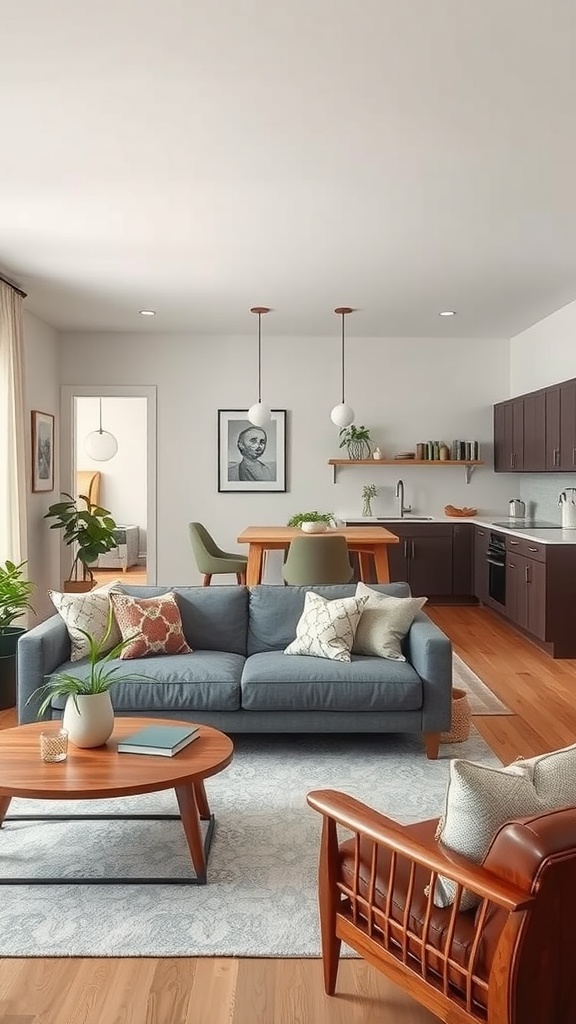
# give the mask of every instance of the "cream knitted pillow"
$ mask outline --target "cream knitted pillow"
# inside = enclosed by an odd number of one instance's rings
[[[446,846],[476,863],[482,862],[498,829],[508,821],[576,804],[576,744],[526,760],[519,760],[504,768],[483,766],[460,759],[452,759],[444,813],[437,832],[437,838]],[[448,879],[438,877],[434,900],[437,906],[449,906],[455,899],[456,885]],[[460,908],[466,910],[480,902],[472,893],[464,891]]]
[[[366,599],[356,597],[328,600],[312,591],[307,591],[305,598],[304,610],[297,625],[296,639],[289,644],[283,653],[291,655],[305,655],[347,662],[351,661],[351,652],[355,634]]]

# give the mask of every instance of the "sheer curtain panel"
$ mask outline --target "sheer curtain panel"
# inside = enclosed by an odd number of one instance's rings
[[[0,564],[9,559],[17,563],[26,558],[26,468],[23,385],[23,350],[22,295],[7,283],[0,281]]]

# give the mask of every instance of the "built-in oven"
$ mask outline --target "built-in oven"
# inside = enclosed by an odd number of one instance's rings
[[[495,533],[490,533],[490,538],[487,550],[488,576],[488,591],[489,597],[500,604],[505,605],[506,597],[506,552],[505,539],[504,535]]]

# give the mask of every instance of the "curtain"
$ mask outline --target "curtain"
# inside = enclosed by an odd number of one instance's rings
[[[18,564],[27,557],[26,513],[26,438],[24,422],[22,296],[5,282],[0,281],[0,565],[8,558]]]

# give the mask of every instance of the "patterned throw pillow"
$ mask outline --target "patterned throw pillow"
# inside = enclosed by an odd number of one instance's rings
[[[357,627],[366,599],[357,597],[329,600],[309,590],[305,597],[304,609],[297,626],[296,639],[289,644],[283,653],[291,655],[305,655],[347,662],[351,661],[351,652]]]
[[[71,643],[71,661],[76,661],[89,655],[89,646],[86,638],[79,630],[83,630],[90,633],[97,642],[101,642],[106,632],[111,605],[110,596],[111,590],[118,582],[114,581],[106,586],[84,593],[62,593],[49,590],[49,595],[56,609],[65,622]],[[113,619],[110,635],[102,649],[105,654],[121,641],[120,631],[115,619]]]
[[[380,593],[359,582],[356,589],[356,596],[367,598],[356,633],[353,649],[355,654],[405,661],[400,644],[408,632],[416,615],[426,603],[427,598],[400,598]]]
[[[576,804],[576,744],[526,760],[519,760],[504,768],[487,767],[456,758],[451,763],[444,815],[440,822],[436,837],[447,847],[477,863],[482,863],[499,828],[508,821]],[[438,877],[434,899],[436,906],[447,906],[454,902],[456,888],[454,882]],[[475,906],[480,900],[473,894],[465,890],[461,903],[462,910]]]
[[[119,593],[111,593],[111,598],[123,640],[133,640],[122,651],[120,655],[121,659],[131,659],[160,654],[183,654],[192,652],[184,636],[180,612],[174,593],[170,592],[156,597],[146,598],[139,598]]]

